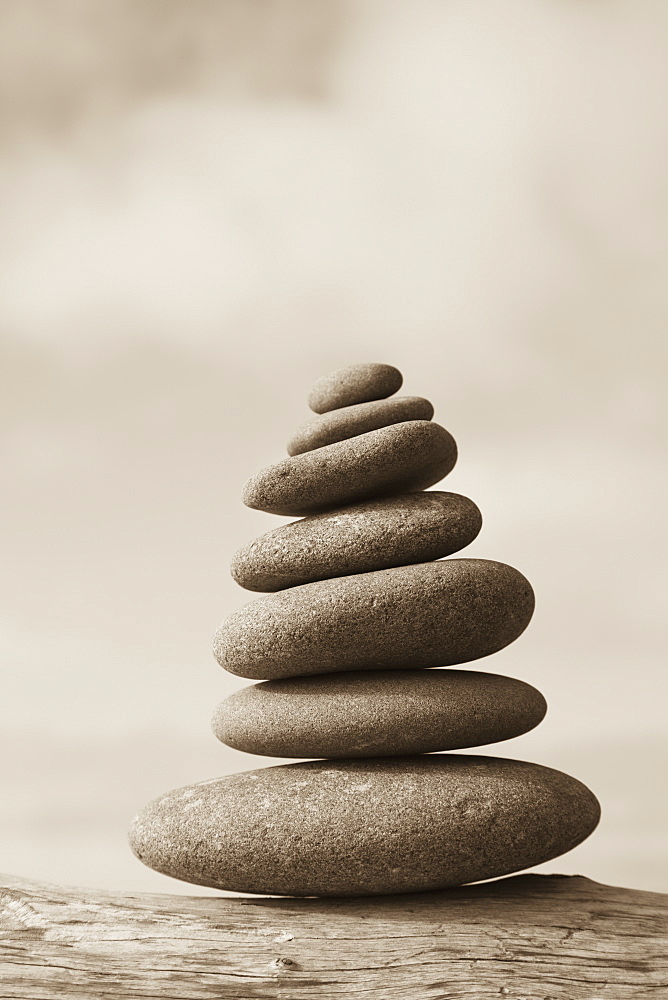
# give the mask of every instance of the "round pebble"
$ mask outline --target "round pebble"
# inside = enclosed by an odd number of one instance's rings
[[[431,421],[411,420],[378,429],[286,459],[263,470],[248,480],[243,489],[242,498],[246,506],[276,514],[300,516],[367,499],[426,489],[439,481],[454,467],[457,456],[456,443],[448,431]]]
[[[220,664],[234,674],[259,680],[348,670],[445,666],[471,661],[494,653],[516,639],[526,627],[533,613],[534,597],[530,584],[522,574],[504,563],[479,559],[455,559],[393,568],[310,583],[263,596],[237,610],[222,623],[214,637],[214,652]]]
[[[481,513],[472,501],[461,495],[437,491],[411,493],[349,506],[314,515],[277,528],[255,539],[236,553],[232,560],[231,570],[234,578],[241,586],[252,591],[269,592],[323,579],[433,560],[457,552],[474,540],[482,524]]]
[[[533,686],[508,677],[473,671],[445,670],[380,670],[330,674],[262,682],[236,691],[218,706],[212,722],[214,733],[222,742],[240,751],[274,757],[307,758],[340,758],[418,754],[486,745],[517,737],[535,727],[543,718],[547,708],[544,698]]]
[[[398,893],[437,889],[501,876],[545,862],[573,848],[592,832],[599,819],[599,806],[593,794],[578,781],[558,771],[532,763],[483,756],[449,755],[300,762],[234,774],[168,792],[145,807],[131,826],[130,844],[137,857],[151,868],[187,882],[240,892],[305,896],[342,896]]]
[[[314,412],[321,413],[347,406],[388,397],[398,391],[402,384],[403,378],[400,372],[392,366],[378,363],[367,363],[347,366],[322,377],[315,383],[308,397],[308,404]]]
[[[289,455],[295,455],[386,426],[410,420],[431,420],[434,411],[431,402],[420,397],[397,397],[390,399],[378,400],[345,407],[319,415],[305,423],[293,434],[288,443],[287,450]]]

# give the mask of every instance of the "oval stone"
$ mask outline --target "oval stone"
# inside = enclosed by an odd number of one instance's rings
[[[592,832],[599,819],[599,806],[593,794],[578,781],[558,771],[523,761],[468,755],[427,756],[302,762],[265,768],[214,779],[169,792],[146,806],[132,824],[129,843],[139,859],[155,870],[187,882],[240,892],[305,896],[341,896],[397,893],[437,889],[501,876],[545,862],[573,848]]]
[[[243,503],[252,508],[283,515],[304,515],[367,499],[426,489],[441,480],[455,466],[457,451],[454,439],[443,427],[430,421],[413,420],[388,426],[285,459],[263,470],[246,482],[242,495]]]
[[[293,435],[288,442],[287,447],[288,454],[292,456],[389,425],[411,420],[431,420],[434,411],[431,403],[422,397],[397,397],[390,399],[378,400],[345,407],[321,414],[302,425]]]
[[[404,381],[401,373],[393,366],[377,363],[366,363],[347,366],[322,377],[315,383],[308,397],[308,406],[317,413],[322,413],[342,407],[385,398],[398,391]]]
[[[224,743],[240,751],[274,757],[309,758],[340,758],[418,754],[486,745],[514,738],[534,728],[544,717],[547,707],[544,697],[533,687],[514,678],[473,671],[442,670],[381,670],[319,675],[262,682],[236,691],[218,706],[212,722],[214,734]]]
[[[317,580],[432,560],[457,552],[475,539],[482,524],[481,512],[471,500],[458,494],[435,491],[411,493],[349,506],[310,516],[275,529],[255,539],[235,554],[231,566],[232,576],[241,586],[252,591],[271,592]]]
[[[480,559],[455,559],[388,569],[314,582],[264,596],[232,613],[220,626],[214,638],[214,652],[220,664],[232,673],[257,680],[360,669],[429,667],[455,665],[490,655],[516,639],[527,626],[533,612],[535,595],[523,574],[503,563]]]

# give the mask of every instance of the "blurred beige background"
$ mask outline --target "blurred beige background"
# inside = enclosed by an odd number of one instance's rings
[[[535,732],[490,750],[565,769],[590,785],[604,805],[601,827],[582,847],[538,870],[582,873],[601,881],[668,891],[663,851],[666,684],[662,614],[667,554],[660,552],[666,492],[661,390],[666,343],[668,5],[648,0],[142,0],[1,0],[0,73],[4,105],[0,173],[3,390],[2,650],[4,664],[0,868],[25,876],[129,890],[189,891],[136,862],[125,843],[126,825],[148,798],[185,783],[272,762],[226,750],[209,732],[215,703],[243,682],[225,675],[210,656],[210,638],[221,617],[252,597],[232,584],[227,566],[234,549],[280,520],[244,509],[238,495],[247,475],[283,456],[286,437],[308,415],[305,397],[312,380],[330,369],[363,359],[390,362],[404,370],[406,393],[428,396],[460,445],[460,461],[444,486],[474,498],[486,524],[468,554],[509,561],[534,582],[538,604],[533,624],[518,642],[480,665],[535,683],[548,698],[549,716]]]

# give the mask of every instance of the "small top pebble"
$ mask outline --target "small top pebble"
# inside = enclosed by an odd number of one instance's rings
[[[368,363],[347,366],[320,378],[314,385],[308,397],[308,404],[315,413],[323,413],[346,406],[387,398],[398,391],[404,381],[401,373],[393,366],[377,363]]]

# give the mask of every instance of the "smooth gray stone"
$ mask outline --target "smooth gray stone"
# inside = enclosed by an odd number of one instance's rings
[[[234,674],[257,680],[362,669],[446,666],[467,662],[492,654],[517,638],[529,623],[535,605],[531,585],[521,573],[504,563],[478,559],[455,559],[393,568],[314,582],[261,597],[228,616],[214,636],[214,652],[220,664]]]
[[[344,407],[333,411],[321,414],[305,423],[294,432],[287,445],[288,454],[292,456],[386,426],[410,420],[431,420],[434,411],[431,402],[420,397],[395,397],[390,399],[377,400]]]
[[[597,825],[601,808],[592,793],[578,781],[558,771],[532,763],[483,756],[447,755],[302,762],[249,771],[191,785],[168,793],[148,804],[133,822],[129,841],[137,857],[151,868],[187,882],[240,892],[308,896],[337,896],[387,894],[437,889],[506,875],[553,859],[583,841]]]
[[[218,706],[211,725],[218,739],[237,750],[272,757],[309,758],[342,758],[417,754],[479,746],[514,738],[539,725],[548,707],[541,693],[527,683],[508,677],[474,671],[419,670],[361,671],[274,680],[248,686],[232,694]]]
[[[315,383],[308,397],[308,404],[313,411],[321,413],[349,405],[385,398],[397,392],[402,384],[403,378],[400,372],[392,366],[378,363],[367,363],[347,366],[322,377]]]
[[[451,435],[439,425],[429,421],[412,420],[385,427],[302,454],[285,459],[263,470],[248,480],[242,491],[243,502],[249,507],[278,514],[300,516],[367,499],[426,489],[439,481],[454,467],[457,456],[456,444]]]
[[[241,586],[252,591],[271,592],[317,580],[432,560],[457,552],[474,540],[482,524],[481,513],[472,501],[458,494],[434,491],[405,494],[336,509],[281,526],[255,539],[234,555],[231,566],[232,576]]]

